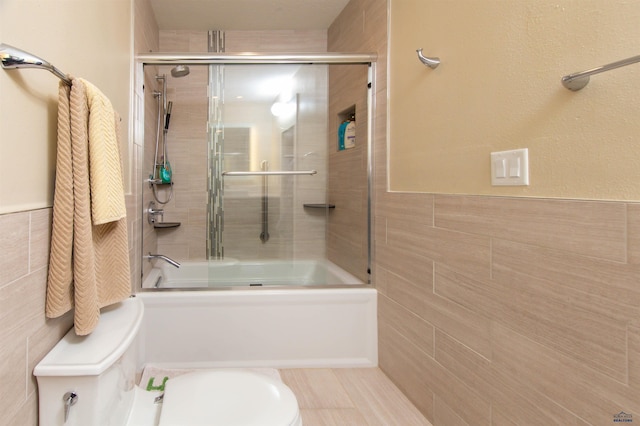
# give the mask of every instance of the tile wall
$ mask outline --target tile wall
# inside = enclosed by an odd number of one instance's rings
[[[168,138],[169,156],[174,172],[174,198],[164,206],[164,221],[182,223],[179,228],[155,230],[145,225],[145,246],[153,246],[155,239],[158,252],[178,260],[206,260],[207,180],[207,135],[208,103],[207,96],[208,74],[207,67],[191,66],[191,74],[179,79],[168,77],[168,100],[173,101],[173,110]],[[302,209],[302,202],[317,202],[318,181],[321,181],[322,199],[323,203],[326,173],[319,177],[313,177],[314,183],[307,188],[300,178],[296,178],[296,205],[300,206],[290,218],[295,225],[278,234],[278,220],[270,225],[272,234],[268,244],[260,244],[260,186],[247,187],[229,182],[225,186],[225,256],[245,259],[290,258],[293,250],[298,257],[324,257],[324,224],[317,225],[318,218]],[[289,52],[326,51],[326,31],[225,31],[226,53],[248,51]],[[171,52],[207,52],[207,31],[160,31],[160,50]],[[326,82],[307,84],[308,73],[301,72],[296,78],[299,90],[317,91],[326,86]],[[269,203],[270,217],[278,218],[280,201],[277,196],[272,196]],[[146,153],[155,149],[155,140],[146,139],[145,164],[151,168],[152,158]],[[310,135],[302,135],[298,138],[306,143],[325,134],[314,132]],[[321,153],[309,160],[322,161],[320,167],[324,168],[325,154]],[[302,242],[292,250],[291,232]],[[315,93],[310,92],[302,102],[317,101]],[[316,106],[305,105],[304,111],[318,111]],[[170,75],[170,68],[161,68],[159,72]],[[161,188],[160,195],[166,199],[168,191]],[[299,146],[300,157],[309,150]],[[307,116],[301,115],[300,121],[309,120]],[[273,193],[277,185],[271,185]],[[316,164],[304,164],[310,167]]]
[[[636,344],[640,309],[638,238],[640,205],[627,203],[417,194],[384,194],[379,199],[376,221],[376,284],[379,291],[380,366],[435,425],[449,424],[444,420],[455,414],[456,424],[482,425],[497,424],[610,424],[621,411],[632,415],[640,412],[637,369],[640,355]]]
[[[157,241],[157,252],[179,261],[190,260],[202,260],[206,258],[207,159],[207,119],[208,105],[207,96],[208,74],[207,67],[199,66],[190,66],[190,75],[180,78],[173,78],[170,72],[172,67],[159,67],[158,74],[167,76],[167,101],[173,102],[169,131],[167,133],[167,156],[173,171],[173,195],[167,186],[158,188],[158,199],[161,201],[172,200],[165,204],[156,203],[159,207],[164,209],[164,222],[181,222],[179,228],[155,229],[149,228],[149,236]],[[160,31],[159,44],[159,52],[207,52],[207,32],[186,31]],[[147,164],[152,168],[156,140],[146,141],[145,158],[149,159]],[[146,108],[147,113],[151,109],[155,116],[157,102],[155,98]],[[155,126],[157,117],[152,119]],[[157,90],[161,85],[153,85]],[[159,160],[162,154],[160,147]]]
[[[368,119],[367,111],[368,107],[368,65],[332,65],[329,72],[329,133],[328,142],[329,174],[328,181],[329,203],[336,205],[335,209],[328,210],[327,255],[328,259],[364,282],[369,281],[368,244],[368,151],[368,139],[367,135]],[[356,120],[356,140],[355,147],[338,151],[338,128],[350,111],[355,111]]]
[[[0,387],[0,410],[3,414],[3,424],[14,425],[37,425],[37,390],[35,378],[31,375],[33,368],[72,326],[72,315],[68,313],[57,319],[46,319],[44,312],[51,228],[52,208],[0,215],[0,244],[3,248],[3,255],[0,259],[0,321],[3,325],[0,329],[0,375],[2,383]]]
[[[368,123],[367,108],[368,80],[366,67],[351,67],[335,66],[330,73],[329,137],[328,141],[330,174],[329,181],[329,201],[337,206],[329,214],[327,249],[329,259],[365,282],[369,280],[367,227],[368,203],[368,153],[367,131]],[[328,52],[341,52],[375,53],[378,57],[375,70],[373,101],[376,113],[373,124],[373,157],[377,148],[386,146],[386,29],[387,1],[379,0],[356,1],[352,0],[345,8],[328,30]],[[337,151],[337,130],[345,111],[355,108],[356,116],[356,148]],[[375,167],[385,164],[376,162]],[[379,174],[376,168],[374,176]]]

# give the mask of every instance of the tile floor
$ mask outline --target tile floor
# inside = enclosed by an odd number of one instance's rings
[[[304,426],[409,426],[418,425],[431,426],[431,424],[384,374],[379,368],[359,368],[355,369],[280,369],[282,379],[296,394]]]

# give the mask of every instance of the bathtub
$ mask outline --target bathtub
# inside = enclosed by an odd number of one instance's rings
[[[363,285],[362,281],[331,262],[325,260],[269,261],[251,261],[224,260],[207,262],[190,262],[182,263],[179,269],[166,263],[158,264],[145,279],[143,283],[143,288],[192,288],[254,286],[314,286],[337,285]]]
[[[254,275],[256,268],[274,268],[283,273],[282,266],[274,262],[246,263],[233,261],[216,265],[214,275],[219,283],[212,285],[202,275],[204,269],[206,278],[209,273],[207,263],[185,264],[180,269],[154,268],[137,294],[144,302],[145,310],[140,347],[143,362],[171,368],[264,367],[281,368],[311,367],[377,367],[377,294],[375,289],[362,283],[333,264],[321,262],[291,269],[286,273],[267,278]],[[321,285],[313,279],[331,273],[331,285]],[[233,270],[245,271],[246,275],[226,277]],[[182,277],[170,274],[181,271],[185,273]],[[342,277],[344,282],[338,284],[336,276]],[[297,280],[282,280],[294,276]]]

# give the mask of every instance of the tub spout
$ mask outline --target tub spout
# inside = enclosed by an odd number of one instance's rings
[[[147,259],[150,261],[153,259],[160,259],[168,263],[177,268],[178,268],[180,267],[180,263],[164,255],[158,254],[153,254],[149,253],[148,255],[143,256],[143,258]]]

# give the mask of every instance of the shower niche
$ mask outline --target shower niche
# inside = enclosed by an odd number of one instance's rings
[[[337,150],[341,151],[354,148],[356,145],[356,106],[351,104],[347,109],[343,110],[337,114],[338,132]]]

